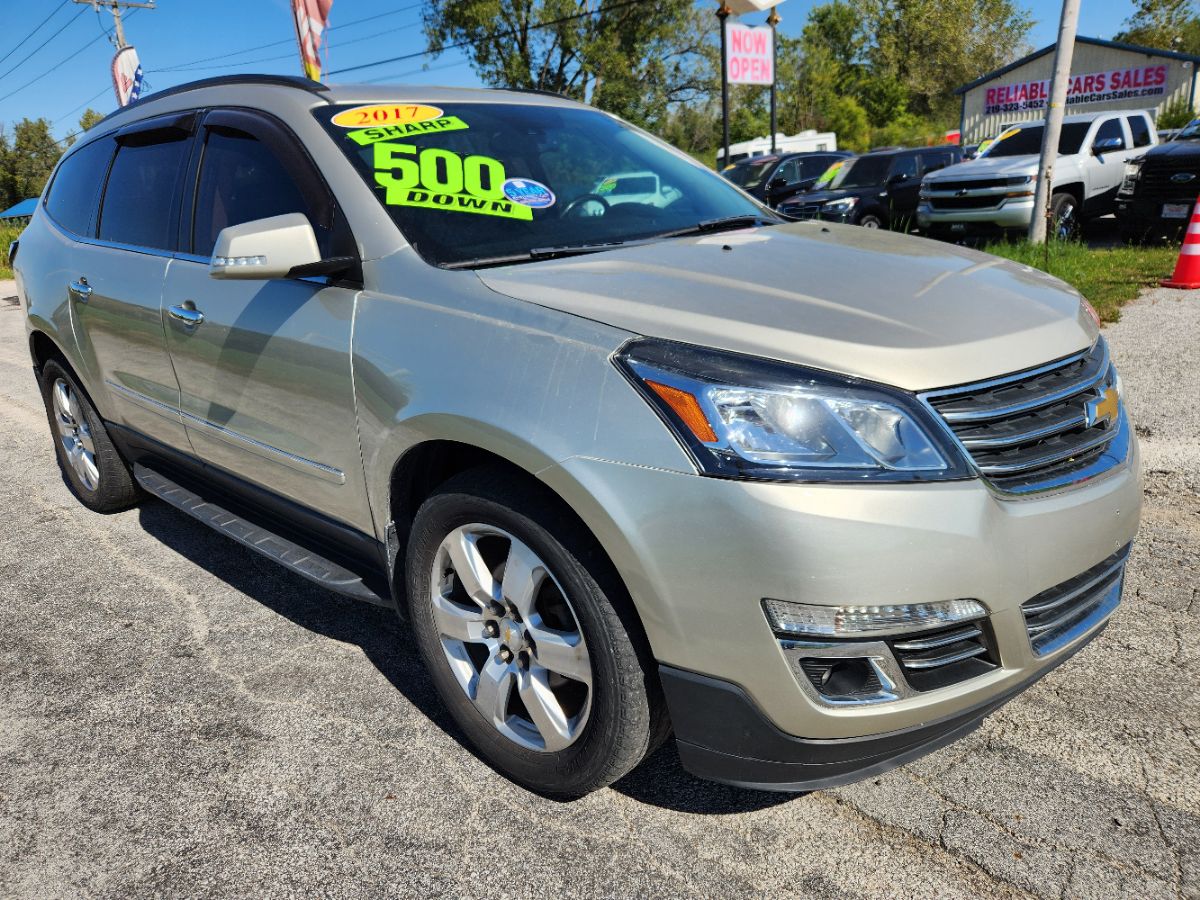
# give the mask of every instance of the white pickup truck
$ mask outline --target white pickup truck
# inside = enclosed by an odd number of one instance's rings
[[[918,228],[931,237],[951,238],[1027,229],[1031,218],[1044,122],[1037,121],[1015,125],[1002,132],[981,157],[931,173],[922,183],[917,213]],[[1053,232],[1064,239],[1076,234],[1081,220],[1112,213],[1126,162],[1158,142],[1153,122],[1146,111],[1134,110],[1072,115],[1064,119],[1057,160],[1054,167],[1052,193]]]

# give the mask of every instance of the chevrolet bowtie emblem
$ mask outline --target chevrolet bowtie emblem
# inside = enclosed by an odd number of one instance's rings
[[[1119,413],[1119,395],[1115,387],[1106,388],[1101,396],[1088,402],[1086,408],[1087,426],[1092,427],[1102,422],[1110,424],[1117,420]]]

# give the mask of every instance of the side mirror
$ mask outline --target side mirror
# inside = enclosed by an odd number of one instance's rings
[[[1125,142],[1123,138],[1118,137],[1096,140],[1092,145],[1093,154],[1098,156],[1105,153],[1117,151],[1125,149]]]
[[[902,183],[910,179],[908,173],[899,172],[892,175],[888,178],[887,183],[889,186]]]
[[[781,176],[773,178],[768,184],[767,189],[770,192],[777,192],[787,187],[788,183],[784,177]]]
[[[310,270],[323,264],[313,229],[306,216],[300,213],[291,213],[226,227],[218,233],[210,266],[210,276],[219,279],[239,279],[256,280],[286,277],[290,275],[314,275],[320,273]]]

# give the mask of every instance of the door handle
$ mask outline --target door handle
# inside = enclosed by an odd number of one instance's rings
[[[69,285],[69,290],[74,299],[86,304],[94,290],[88,284],[86,277],[81,276],[78,281],[71,282]]]
[[[181,322],[188,328],[193,328],[204,322],[204,315],[200,311],[196,310],[191,301],[187,301],[184,305],[169,307],[168,312],[170,316]]]

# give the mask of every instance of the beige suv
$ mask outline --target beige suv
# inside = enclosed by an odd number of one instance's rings
[[[1084,299],[1054,278],[955,246],[818,222],[788,223],[685,155],[608,114],[545,94],[318,84],[275,76],[209,80],[157,93],[102,120],[64,156],[13,256],[33,355],[62,472],[83,504],[103,514],[153,495],[328,589],[396,609],[461,731],[500,773],[543,793],[574,797],[617,780],[672,733],[684,767],[705,778],[761,788],[803,790],[845,783],[895,766],[954,740],[1093,638],[1116,607],[1142,498],[1137,449],[1099,325]],[[611,202],[604,179],[621,172],[653,173],[670,202]]]

